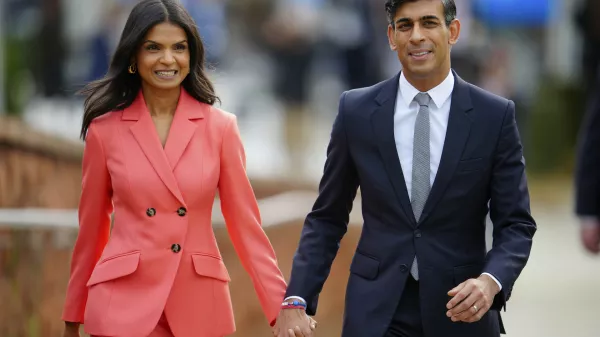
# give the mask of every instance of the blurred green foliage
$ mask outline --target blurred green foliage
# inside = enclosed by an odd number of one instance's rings
[[[585,103],[583,86],[576,82],[561,81],[555,78],[544,78],[540,83],[539,89],[527,120],[527,125],[525,154],[527,159],[528,170],[535,174],[560,173],[568,173],[572,172],[578,132],[585,109]]]
[[[5,63],[4,67],[5,71],[5,77],[4,96],[6,99],[6,105],[5,110],[10,115],[21,115],[26,99],[26,83],[29,73],[28,66],[32,51],[27,49],[27,45],[32,46],[26,41],[14,38],[8,36],[5,41]]]

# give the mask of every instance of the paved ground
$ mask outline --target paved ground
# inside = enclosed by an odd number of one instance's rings
[[[532,254],[529,263],[518,281],[504,316],[505,325],[508,332],[507,336],[516,337],[600,337],[600,256],[592,257],[584,252],[579,243],[575,218],[571,214],[571,193],[566,182],[560,183],[553,179],[548,181],[535,184],[532,193],[533,204],[532,211],[538,223],[538,231],[535,237]]]

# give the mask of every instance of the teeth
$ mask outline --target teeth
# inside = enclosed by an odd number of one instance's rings
[[[418,56],[422,56],[427,54],[430,52],[422,52],[420,53],[413,53],[413,55]]]
[[[160,71],[156,72],[159,76],[173,76],[175,75],[175,71]]]

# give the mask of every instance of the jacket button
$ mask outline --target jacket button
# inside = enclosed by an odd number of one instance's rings
[[[177,253],[181,250],[181,246],[178,244],[174,244],[171,246],[171,250],[175,253]]]
[[[180,207],[177,211],[178,215],[182,217],[186,215],[187,211],[186,208],[182,207]]]
[[[156,215],[156,210],[153,208],[148,208],[146,212],[147,216],[152,217]]]
[[[418,230],[417,229],[414,233],[414,235],[416,238],[420,238],[422,235],[420,231]]]
[[[406,264],[402,264],[400,267],[401,272],[407,272],[408,270],[408,268]]]

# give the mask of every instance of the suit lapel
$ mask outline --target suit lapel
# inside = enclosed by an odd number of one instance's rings
[[[472,109],[472,105],[469,86],[453,71],[455,79],[455,83],[452,95],[452,100],[444,145],[439,167],[419,224],[423,222],[433,211],[449,184],[463,152],[464,147],[469,137],[470,130],[472,121],[468,113]]]
[[[407,218],[412,226],[416,225],[411,206],[396,146],[394,131],[394,118],[395,106],[399,82],[399,74],[385,82],[375,100],[378,106],[376,107],[371,116],[371,125],[376,138],[379,151],[384,163],[387,173],[397,197]]]
[[[186,91],[182,89],[180,98],[169,133],[169,135],[164,150],[171,168],[174,171],[177,165],[194,134],[198,126],[197,122],[191,121],[197,119],[203,119],[205,111],[210,107],[202,104],[189,95]]]
[[[124,110],[123,117],[124,120],[138,120],[130,128],[131,132],[154,169],[160,178],[170,191],[181,203],[185,205],[184,201],[171,167],[166,156],[159,139],[154,124],[148,111],[141,90],[137,97],[131,105]]]

